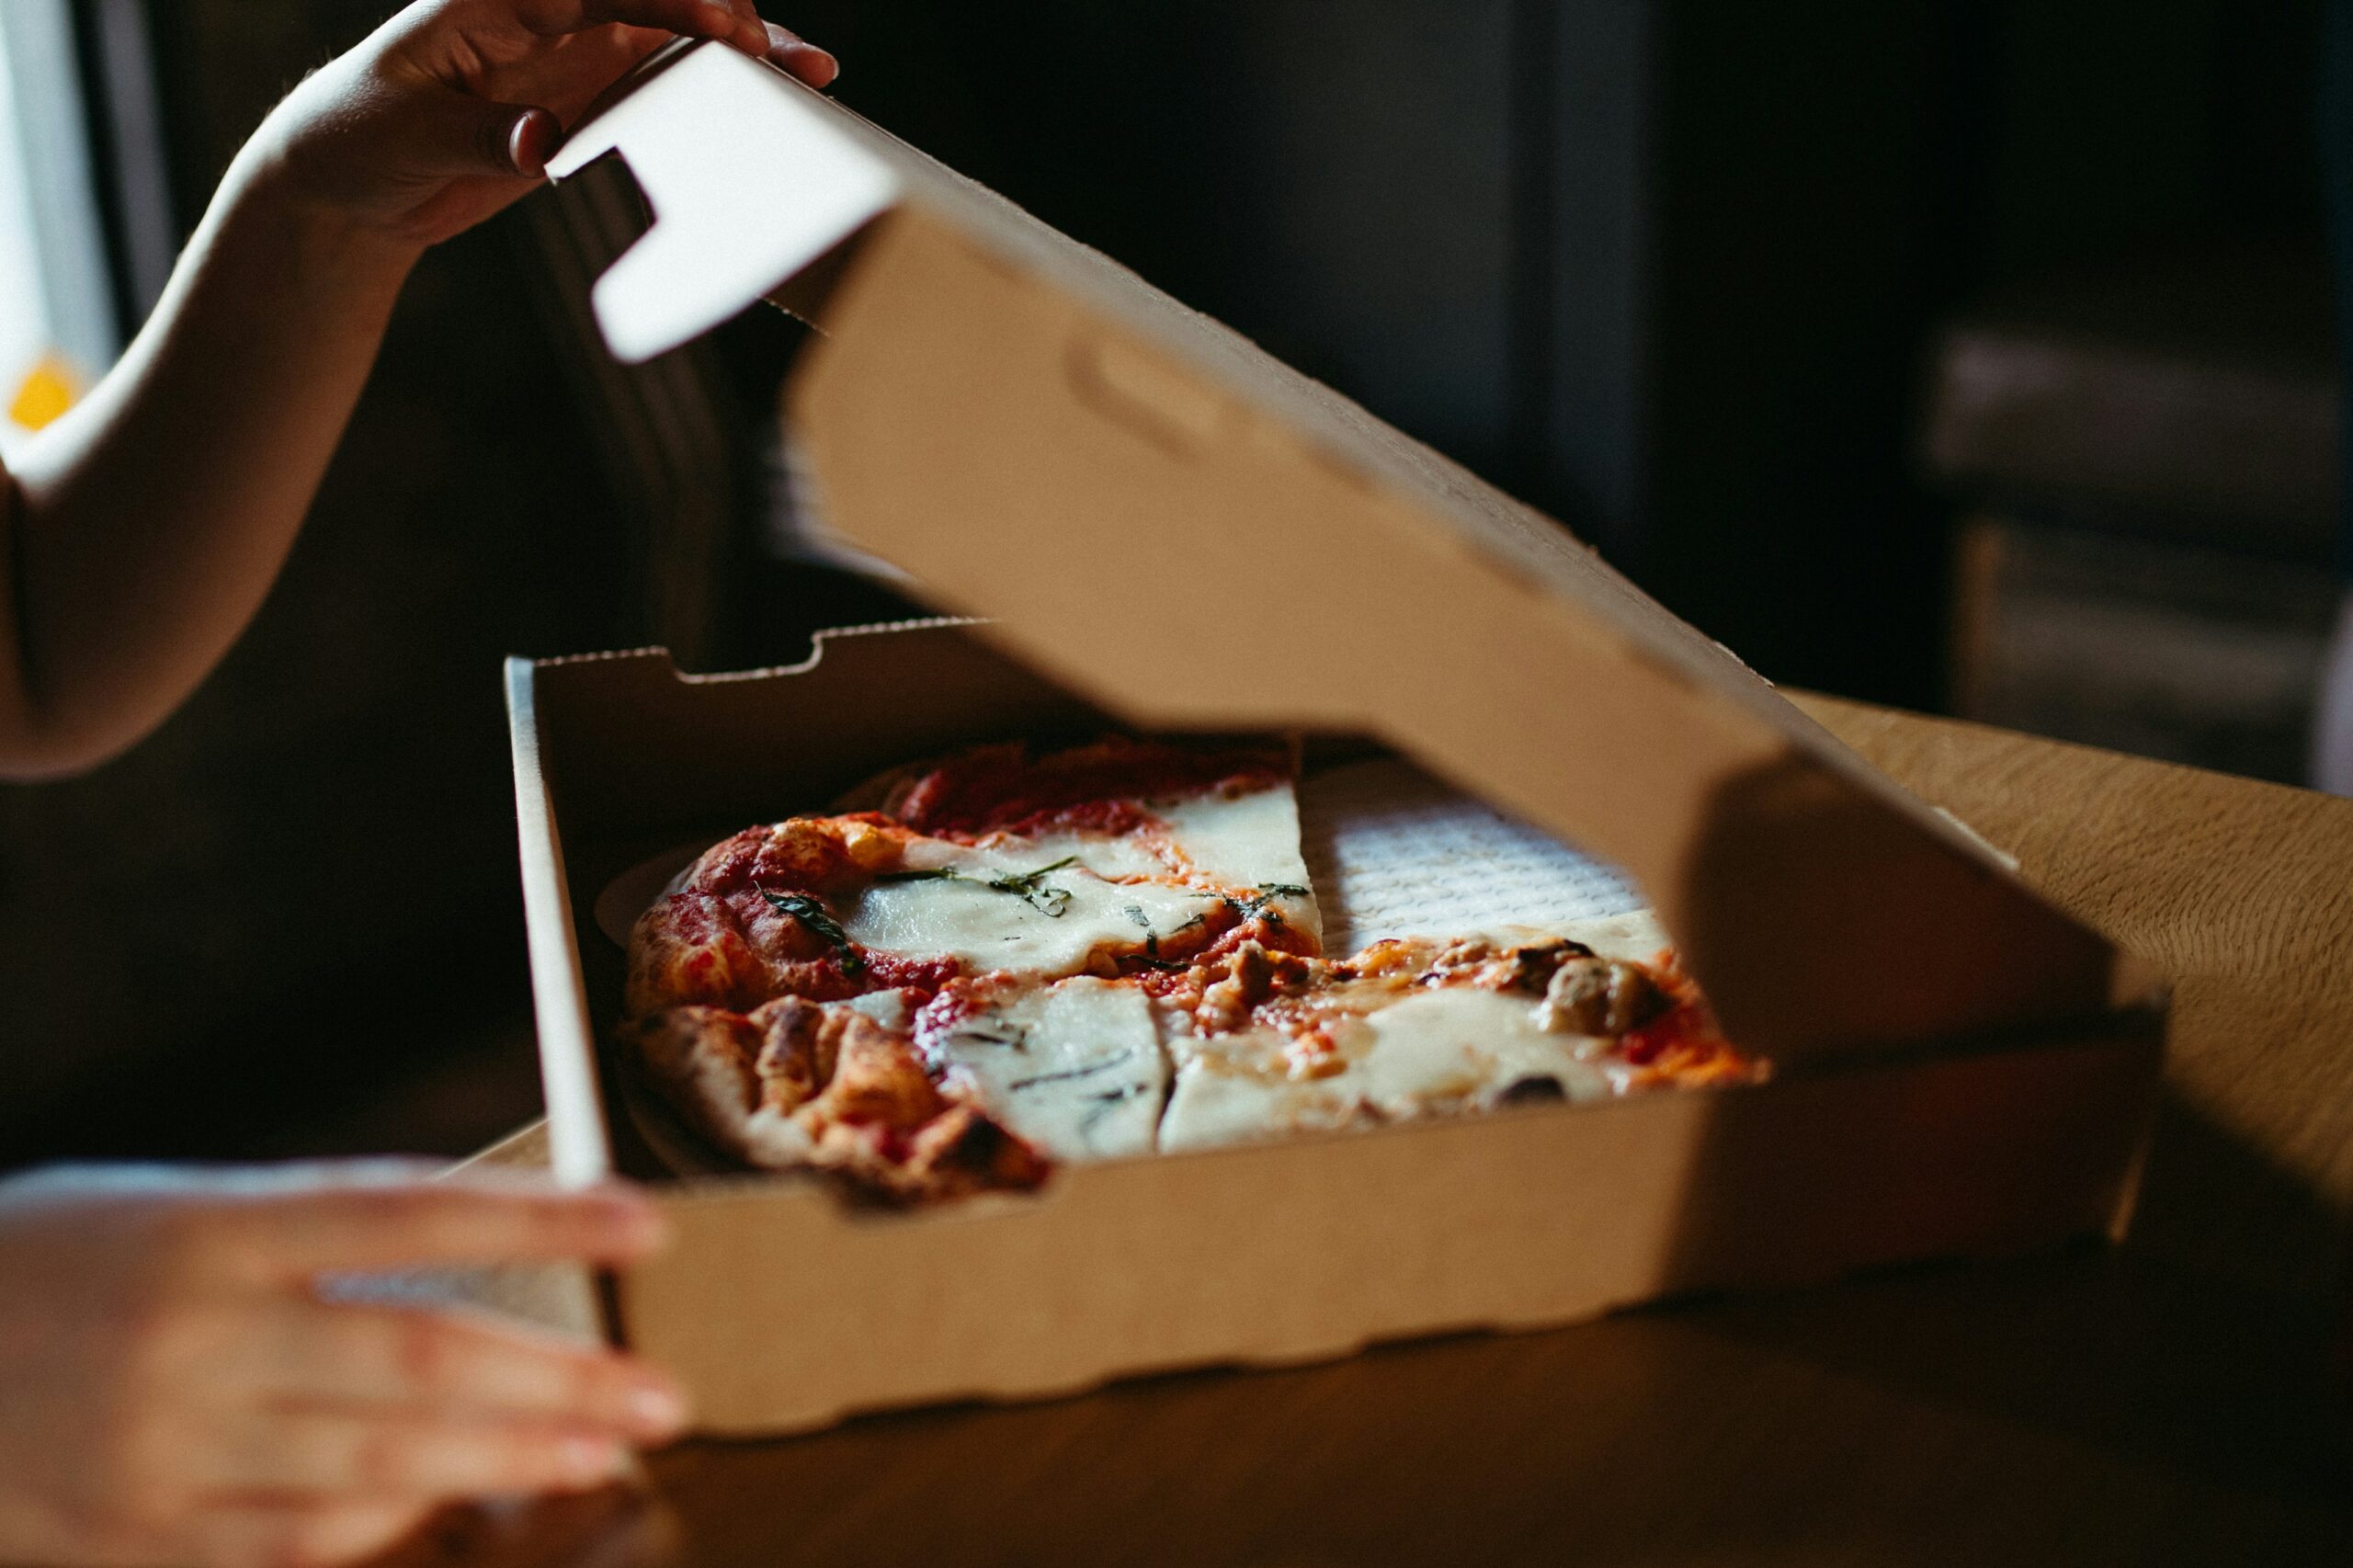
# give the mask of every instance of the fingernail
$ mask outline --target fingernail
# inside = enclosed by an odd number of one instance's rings
[[[551,144],[560,134],[560,129],[546,111],[533,108],[517,117],[509,130],[506,151],[508,162],[517,176],[529,178],[544,176],[546,161],[544,148]]]
[[[597,1221],[622,1234],[631,1244],[649,1247],[660,1244],[668,1235],[668,1221],[659,1206],[644,1197],[626,1192],[609,1192],[597,1197]]]
[[[817,63],[815,85],[822,87],[830,86],[838,80],[841,70],[837,58],[824,49],[804,42],[797,46],[793,52]]]
[[[628,1416],[635,1426],[651,1434],[666,1436],[683,1428],[687,1420],[687,1406],[683,1396],[673,1387],[665,1382],[647,1381],[635,1385],[627,1396]]]
[[[606,1439],[584,1437],[565,1438],[560,1446],[560,1462],[566,1480],[584,1485],[594,1485],[615,1478],[623,1472],[628,1463],[627,1450],[620,1445]]]
[[[770,43],[769,58],[781,66],[790,60],[801,66],[793,72],[811,85],[821,87],[828,85],[839,76],[839,62],[828,51],[801,39],[776,24],[768,23],[767,27]]]

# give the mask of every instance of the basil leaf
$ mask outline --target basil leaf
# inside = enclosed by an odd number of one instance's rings
[[[1026,873],[1009,873],[983,880],[968,874],[953,867],[883,873],[875,880],[884,884],[935,881],[958,881],[1019,897],[1049,917],[1059,918],[1066,912],[1074,896],[1066,890],[1042,884],[1039,879],[1076,863],[1079,858],[1074,856]]]
[[[862,975],[866,968],[864,958],[842,927],[816,899],[799,893],[778,893],[761,887],[756,890],[772,908],[798,920],[837,951],[844,974],[855,977]]]
[[[1027,873],[1010,873],[992,879],[987,885],[997,891],[1020,896],[1035,909],[1051,918],[1061,918],[1074,898],[1067,890],[1042,884],[1041,878],[1077,863],[1078,858],[1074,855]]]
[[[1246,900],[1224,896],[1222,902],[1236,912],[1244,922],[1261,917],[1270,926],[1282,926],[1286,924],[1280,913],[1271,907],[1271,901],[1279,894],[1290,891],[1286,884],[1279,884],[1273,887],[1256,892]],[[1304,889],[1296,891],[1303,895]]]

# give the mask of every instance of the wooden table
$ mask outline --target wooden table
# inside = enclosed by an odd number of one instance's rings
[[[2353,1187],[2353,803],[1954,723],[1810,699],[1806,706],[1886,771],[1979,829],[2057,902],[2172,971],[2178,987],[2169,1085],[2135,1237],[2125,1248],[1995,1267],[1926,1267],[1815,1290],[1667,1305],[1565,1331],[1424,1343],[1310,1370],[1161,1377],[1048,1405],[949,1410],[860,1421],[824,1436],[765,1445],[690,1444],[651,1460],[648,1488],[464,1520],[401,1555],[402,1562],[790,1564],[1088,1562],[1284,1565],[1365,1563],[2353,1563],[2353,1420],[2326,1368],[2343,1302]]]

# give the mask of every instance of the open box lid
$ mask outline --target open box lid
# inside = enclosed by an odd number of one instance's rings
[[[1774,1056],[1966,1035],[2105,1008],[2147,985],[2100,937],[2040,902],[1987,847],[1875,773],[1728,653],[1651,600],[1559,527],[1124,270],[776,70],[718,45],[677,45],[653,58],[575,131],[550,169],[559,180],[617,151],[646,193],[654,225],[597,284],[596,313],[614,352],[639,360],[673,347],[779,291],[821,329],[787,388],[788,411],[835,532],[907,572],[939,606],[988,619],[990,637],[1024,663],[1131,722],[1169,728],[1299,728],[1373,734],[1466,790],[1624,868],[1648,894],[1735,1039]]]

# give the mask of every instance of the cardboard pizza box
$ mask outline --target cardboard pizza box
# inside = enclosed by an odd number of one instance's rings
[[[599,892],[644,856],[818,802],[871,772],[950,744],[1113,721],[1155,729],[1276,729],[1360,736],[1626,869],[1653,902],[1736,1040],[1775,1062],[1775,1083],[1066,1169],[1040,1193],[897,1216],[851,1212],[813,1182],[723,1175],[669,1184],[681,1246],[610,1283],[610,1328],[686,1375],[711,1430],[776,1432],[909,1401],[1059,1392],[1142,1369],[1324,1357],[1402,1334],[1560,1323],[1683,1290],[1824,1278],[1901,1257],[2019,1251],[2122,1225],[2153,1097],[2164,1014],[2151,979],[2022,885],[1991,849],[1881,778],[1722,649],[1667,614],[1549,521],[780,73],[714,46],[665,51],[572,137],[554,174],[618,153],[643,187],[657,221],[597,286],[597,319],[622,357],[653,356],[770,295],[819,327],[787,388],[788,416],[836,532],[909,574],[941,608],[986,619],[823,638],[807,665],[733,676],[683,677],[658,651],[509,667],[528,915],[555,1164],[566,1179],[662,1172],[597,1046],[618,1014],[620,953],[593,926]]]

